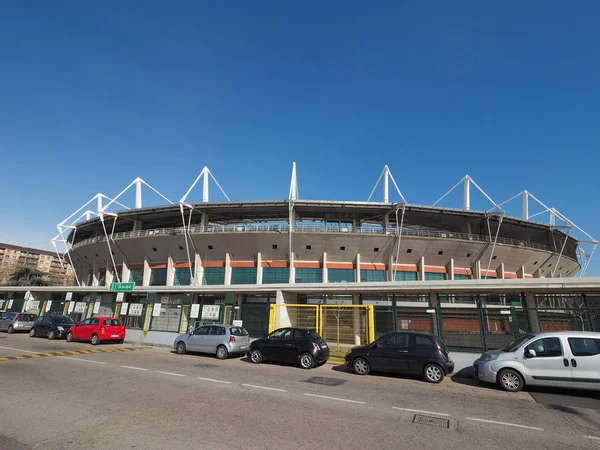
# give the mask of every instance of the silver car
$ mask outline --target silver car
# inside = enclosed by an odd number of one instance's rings
[[[250,341],[248,332],[244,328],[227,325],[203,325],[186,334],[177,337],[174,343],[174,348],[178,354],[184,354],[190,352],[197,352],[214,354],[220,359],[225,359],[231,354],[242,354],[246,353]]]
[[[518,392],[526,385],[548,386],[594,390],[600,390],[600,332],[585,332],[565,331],[563,332],[546,332],[526,335],[516,340],[504,349],[486,352],[473,363],[474,376],[483,381],[499,384],[505,391]]]
[[[37,319],[37,315],[35,314],[27,313],[11,312],[6,314],[0,318],[0,331],[7,331],[9,334],[20,331],[29,331]]]

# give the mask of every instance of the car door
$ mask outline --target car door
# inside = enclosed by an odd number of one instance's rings
[[[84,339],[86,340],[90,340],[91,342],[92,336],[93,334],[97,334],[99,337],[100,333],[100,320],[97,318],[90,318],[89,321],[90,321],[88,326],[87,324],[84,334]]]
[[[276,330],[267,337],[263,343],[263,358],[272,360],[281,361],[283,353],[283,348],[287,344],[291,344],[293,336],[293,330],[288,328]]]
[[[51,321],[50,317],[46,316],[43,316],[38,319],[35,324],[35,335],[38,336],[46,337],[47,336],[51,326]]]
[[[409,362],[408,355],[409,351],[408,336],[406,333],[391,333],[384,336],[377,341],[377,345],[370,353],[370,360],[372,368],[376,370],[401,373],[409,371]]]
[[[437,353],[437,344],[431,337],[423,335],[413,334],[415,335],[410,335],[409,342],[410,349],[406,355],[408,367],[408,370],[412,373],[419,374],[423,373],[425,365],[435,357]]]
[[[91,338],[91,334],[90,329],[92,320],[91,318],[85,320],[81,322],[80,323],[76,330],[77,332],[76,339],[81,340],[90,340]]]
[[[217,345],[221,336],[225,334],[225,329],[221,326],[211,325],[209,332],[205,339],[205,352],[210,353],[215,353]]]
[[[574,388],[591,389],[600,390],[600,339],[591,337],[567,337],[569,349],[571,353],[570,363],[573,380]]]
[[[293,329],[292,332],[293,333],[292,338],[290,342],[286,342],[281,350],[281,357],[283,361],[287,362],[296,363],[299,359],[300,354],[309,351],[311,344],[308,339],[308,333],[306,330],[298,329]]]
[[[84,327],[86,327],[89,321],[89,319],[87,319],[80,322],[71,328],[70,333],[71,331],[74,340],[82,340],[83,338],[83,333]]]
[[[4,315],[2,319],[0,319],[0,330],[3,331],[7,331],[8,327],[8,325],[12,319],[16,314],[12,313],[11,313]]]
[[[191,351],[202,352],[204,347],[203,341],[208,334],[210,326],[202,326],[197,328],[193,331],[191,336],[187,340],[187,345],[186,343],[187,348]]]
[[[569,361],[570,353],[563,347],[563,343],[559,337],[542,337],[533,341],[524,348],[523,359],[523,364],[525,368],[526,383],[543,386],[573,387],[573,378]],[[530,354],[530,350],[535,351],[535,357]]]

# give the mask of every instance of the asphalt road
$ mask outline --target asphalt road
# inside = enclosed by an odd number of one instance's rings
[[[536,449],[600,449],[600,410],[559,403],[561,398],[571,398],[574,393],[538,392],[533,394],[555,396],[549,404],[539,403],[528,393],[509,394],[467,378],[447,379],[439,385],[431,385],[421,380],[377,375],[360,377],[347,372],[343,367],[327,365],[308,371],[291,366],[270,364],[253,365],[244,358],[221,361],[202,355],[176,355],[170,349],[146,347],[129,351],[78,354],[0,361],[1,402],[0,417],[0,449],[180,449],[209,448],[213,449],[358,448],[416,449],[420,448],[471,449],[521,448]],[[96,348],[86,344],[31,338],[26,335],[0,335],[0,358],[40,353],[91,350]],[[130,348],[135,346],[124,344],[98,347],[102,350]],[[428,417],[429,424],[415,423],[415,415]]]

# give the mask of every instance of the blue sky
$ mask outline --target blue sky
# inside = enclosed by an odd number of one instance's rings
[[[286,199],[292,162],[297,161],[301,199],[366,200],[385,163],[389,166],[409,203],[431,204],[468,172],[498,203],[527,188],[548,205],[557,208],[593,236],[600,238],[596,200],[598,191],[600,76],[600,3],[594,1],[564,2],[416,2],[222,2],[80,1],[30,2],[4,1],[0,17],[0,145],[2,184],[0,199],[0,241],[47,248],[58,223],[99,191],[113,197],[138,175],[173,200],[179,199],[205,165],[209,166],[231,199]],[[443,205],[460,207],[461,194],[457,191]],[[474,193],[473,208],[487,209],[489,205]],[[600,254],[587,273],[600,276]],[[159,204],[159,198],[148,194],[147,203]],[[200,189],[190,200],[201,200]],[[507,212],[518,214],[518,203]]]

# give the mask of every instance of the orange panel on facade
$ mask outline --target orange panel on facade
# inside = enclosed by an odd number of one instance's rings
[[[167,268],[167,264],[165,263],[163,264],[154,264],[150,265],[150,268],[153,269],[165,269]]]
[[[256,266],[256,263],[253,261],[232,261],[230,264],[231,267],[246,268],[251,268]]]
[[[454,274],[463,275],[472,275],[472,273],[470,269],[459,268],[455,268],[454,270]]]
[[[188,268],[193,267],[191,266],[193,265],[188,262],[182,262],[178,263],[174,263],[174,268]]]
[[[418,269],[416,265],[405,265],[399,264],[401,265],[395,265],[395,271],[414,272],[418,272]]]
[[[487,276],[488,277],[493,278],[497,278],[497,273],[494,271],[488,271],[482,270],[480,273],[481,277]]]
[[[299,261],[294,263],[294,267],[297,268],[321,268],[323,267],[322,263],[318,262],[303,261]]]
[[[327,263],[327,268],[334,269],[354,269],[354,265],[353,263],[333,262],[331,263]]]
[[[260,264],[263,268],[267,267],[268,268],[285,268],[289,267],[289,265],[287,261],[264,261]]]
[[[446,274],[447,272],[446,268],[444,267],[429,266],[425,266],[425,272],[428,273],[441,273]]]
[[[204,267],[225,267],[225,262],[223,261],[202,261],[201,266]]]
[[[506,272],[504,274],[504,278],[507,279],[514,279],[518,278],[516,273],[512,273]]]
[[[130,265],[128,266],[130,270],[137,270],[144,269],[144,265],[142,264],[133,264],[135,265]]]
[[[385,264],[379,263],[365,263],[360,265],[360,269],[363,270],[370,270],[385,271],[387,268]]]

